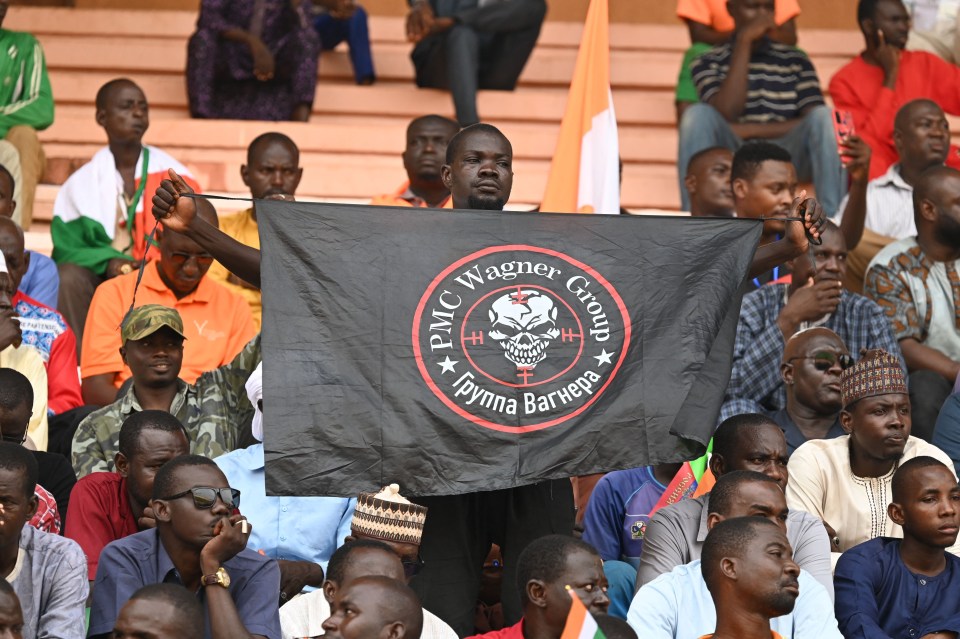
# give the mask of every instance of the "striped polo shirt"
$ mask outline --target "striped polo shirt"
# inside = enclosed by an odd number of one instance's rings
[[[738,122],[760,123],[783,121],[800,118],[804,109],[825,103],[816,72],[808,57],[797,48],[773,42],[765,38],[750,58],[747,98]],[[728,73],[733,49],[733,40],[710,50],[697,59],[692,68],[693,79],[702,102],[708,102],[719,90]]]

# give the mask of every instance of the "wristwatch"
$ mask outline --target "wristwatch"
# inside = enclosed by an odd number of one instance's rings
[[[230,577],[225,568],[221,566],[215,573],[203,576],[202,583],[204,586],[219,585],[225,588],[228,588],[231,582]]]

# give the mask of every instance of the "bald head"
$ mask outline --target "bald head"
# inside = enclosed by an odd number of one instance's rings
[[[950,134],[948,122],[942,110],[935,102],[925,99],[919,99],[910,102],[903,106],[896,115],[893,134],[893,141],[898,153],[902,176],[909,182],[915,178],[916,174],[930,167],[944,165],[950,146]]]
[[[107,108],[114,95],[120,91],[127,88],[132,88],[142,92],[139,86],[129,78],[117,78],[107,82],[98,90],[95,100],[95,106],[97,110],[102,110]]]
[[[261,156],[268,147],[275,145],[281,146],[289,153],[293,160],[294,164],[299,164],[299,149],[292,139],[280,132],[266,132],[256,137],[249,145],[247,151],[247,164],[254,165],[259,162]]]
[[[828,343],[845,352],[846,348],[840,337],[833,331],[824,327],[816,327],[803,330],[795,334],[788,340],[783,353],[782,362],[785,363],[793,359],[806,356],[807,346],[812,343]]]
[[[894,130],[902,132],[906,131],[912,118],[916,117],[919,114],[928,112],[937,115],[943,116],[943,112],[937,103],[930,99],[923,98],[910,101],[904,105],[897,111],[894,122]]]

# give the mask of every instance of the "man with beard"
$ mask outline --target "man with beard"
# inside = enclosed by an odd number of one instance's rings
[[[960,316],[956,311],[960,298],[960,182],[960,171],[942,166],[927,169],[914,186],[914,215],[918,234],[890,244],[875,257],[868,268],[865,293],[880,304],[891,322],[910,375],[909,386],[914,421],[931,433],[941,408],[950,393],[960,371]]]
[[[843,370],[853,365],[853,360],[842,340],[830,329],[817,327],[802,331],[789,340],[784,351],[781,367],[781,376],[786,386],[787,396],[786,408],[776,412],[772,417],[783,430],[790,454],[807,441],[813,439],[832,439],[845,434],[838,420],[841,407],[840,378]]]
[[[787,407],[787,392],[780,363],[787,341],[799,331],[818,326],[832,330],[852,352],[878,348],[899,355],[899,350],[888,320],[877,303],[861,295],[844,290],[841,285],[846,269],[847,249],[843,235],[831,221],[823,229],[823,243],[795,258],[791,263],[792,279],[790,283],[770,284],[744,295],[735,341],[731,376],[721,413],[721,420],[740,413],[763,412],[773,414]],[[768,161],[763,166],[775,163]]]
[[[519,553],[531,541],[553,533],[572,533],[574,513],[573,496],[568,479],[544,481],[511,489],[413,499],[431,512],[423,532],[421,550],[425,567],[411,584],[421,597],[424,606],[446,621],[462,637],[472,632],[481,570],[492,542],[500,546],[504,560],[502,599],[506,623],[515,624],[523,614],[516,578]],[[511,142],[495,127],[482,123],[465,128],[449,141],[440,179],[450,191],[454,209],[501,211],[509,198],[513,179]],[[192,191],[173,171],[154,196],[154,213],[166,228],[187,234],[231,270],[251,283],[260,284],[260,253],[226,236],[196,213],[199,208],[213,207],[207,202],[180,196]],[[783,238],[757,250],[751,271],[762,272],[807,250],[806,231],[818,239],[823,219],[822,209],[815,201],[795,199],[784,209],[788,215],[799,215],[799,207],[805,204],[804,222],[786,225]]]
[[[381,206],[397,206],[419,208],[452,208],[452,202],[449,191],[441,179],[440,170],[445,161],[446,150],[450,139],[459,131],[459,125],[450,119],[437,115],[427,115],[413,119],[406,129],[406,144],[402,159],[409,180],[394,193],[376,196],[371,200],[371,204]]]
[[[272,196],[295,196],[303,171],[299,164],[299,149],[288,136],[277,132],[267,132],[255,138],[247,148],[247,163],[240,167],[241,178],[255,200]],[[214,262],[208,272],[209,279],[219,282],[246,300],[250,307],[256,329],[260,330],[262,314],[261,291],[230,272],[218,262]],[[256,209],[251,207],[235,214],[223,217],[219,220],[221,231],[244,245],[259,249],[260,243]]]
[[[947,465],[951,464],[949,457],[930,443],[911,436],[911,412],[905,377],[897,358],[883,351],[870,351],[852,367],[841,373],[841,424],[847,435],[833,439],[811,440],[799,447],[790,459],[788,466],[791,480],[785,489],[790,510],[803,510],[821,518],[831,538],[834,565],[840,553],[860,543],[879,536],[902,537],[903,533],[899,525],[887,517],[887,507],[892,501],[891,487],[894,474],[901,461],[920,456],[931,456]]]
[[[792,549],[783,531],[771,521],[758,517],[741,517],[720,522],[711,531],[704,544],[702,559],[703,577],[713,599],[717,613],[716,631],[700,639],[708,639],[782,639],[780,635],[770,629],[770,619],[791,613],[799,594],[799,568],[792,558]]]
[[[944,639],[957,636],[960,626],[960,559],[944,551],[956,541],[960,524],[960,488],[952,471],[932,457],[917,457],[906,462],[896,471],[892,484],[892,500],[887,515],[903,529],[903,539],[881,537],[865,542],[843,554],[836,566],[836,616],[847,639],[880,639],[890,637],[921,637],[925,639]]]

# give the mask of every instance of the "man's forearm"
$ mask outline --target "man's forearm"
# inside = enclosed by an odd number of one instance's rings
[[[859,243],[863,235],[867,205],[867,180],[853,180],[850,186],[847,203],[840,224],[840,229],[845,239],[848,251],[853,251]]]
[[[771,243],[759,246],[755,252],[747,277],[756,277],[767,272],[784,263],[798,256],[800,253],[796,246],[786,239],[782,239]]]
[[[186,234],[219,261],[228,270],[249,283],[259,288],[261,283],[260,276],[260,251],[256,249],[243,244],[209,223],[199,215],[191,222],[190,231]],[[214,208],[210,202],[202,198],[196,198],[198,209],[205,207]]]
[[[205,586],[206,604],[208,608],[211,634],[212,639],[239,639],[255,637],[245,627],[237,611],[236,606],[230,594],[229,590],[218,585]]]
[[[749,67],[752,43],[738,37],[735,42],[730,60],[729,70],[718,91],[708,102],[730,122],[735,122],[742,114],[746,101],[746,97],[749,84]]]
[[[910,372],[921,370],[930,370],[939,374],[952,383],[954,383],[960,373],[960,364],[939,351],[927,346],[912,338],[900,339],[900,346],[905,361]]]

